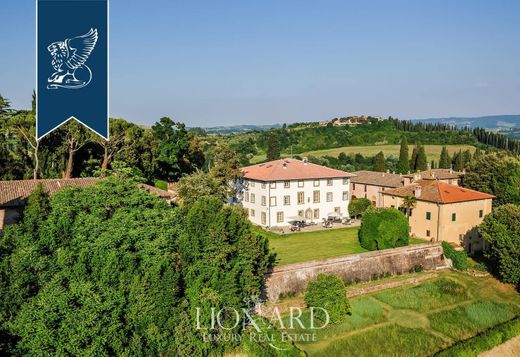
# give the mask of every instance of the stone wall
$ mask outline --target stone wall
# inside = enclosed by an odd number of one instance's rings
[[[369,281],[374,274],[379,276],[385,273],[389,273],[393,275],[408,272],[416,266],[421,266],[424,271],[448,268],[448,261],[444,258],[442,248],[439,243],[427,243],[415,245],[352,255],[318,261],[313,261],[276,267],[266,277],[266,296],[269,300],[276,301],[281,294],[300,293],[304,291],[308,282],[313,280],[321,273],[338,276],[347,281]]]

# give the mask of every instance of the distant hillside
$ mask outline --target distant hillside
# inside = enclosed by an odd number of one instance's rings
[[[520,129],[520,115],[492,115],[494,116],[470,117],[458,117],[440,118],[418,119],[414,119],[413,122],[434,123],[441,123],[449,125],[453,125],[462,128],[468,127],[471,128],[479,127],[485,129],[503,131],[509,131],[515,129]]]
[[[247,125],[225,126],[218,126],[214,127],[202,128],[209,134],[234,134],[251,132],[256,131],[263,131],[268,130],[274,128],[279,128],[282,126],[279,124],[274,124],[270,125]]]

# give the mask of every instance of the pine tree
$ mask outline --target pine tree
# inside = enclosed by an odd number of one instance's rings
[[[374,158],[373,170],[379,172],[384,172],[385,170],[385,159],[384,154],[381,150]]]
[[[403,136],[401,142],[399,160],[397,166],[397,171],[400,173],[405,174],[409,172],[410,171],[409,152],[408,144],[406,136]]]
[[[269,137],[267,144],[267,160],[269,161],[276,160],[280,159],[281,150],[280,145],[279,139],[278,139],[277,135],[273,134],[272,133]]]
[[[449,156],[446,146],[443,146],[440,157],[439,164],[439,168],[445,169],[449,169],[451,167],[450,163]]]

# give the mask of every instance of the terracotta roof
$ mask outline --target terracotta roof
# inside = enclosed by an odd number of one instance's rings
[[[354,174],[357,176],[352,178],[351,182],[356,183],[376,186],[391,187],[400,187],[404,185],[404,180],[402,176],[398,174],[389,173],[383,172],[369,171],[363,170],[354,172]]]
[[[348,178],[356,175],[343,171],[311,163],[290,158],[287,158],[241,168],[245,178],[262,181],[300,180],[307,179],[332,178]]]
[[[70,179],[50,179],[28,180],[22,180],[0,181],[0,206],[18,206],[23,205],[28,196],[32,193],[39,183],[43,183],[43,189],[50,194],[51,194],[65,187],[86,187],[91,186],[98,182],[100,178],[74,178]]]
[[[416,175],[420,175],[420,177],[424,179],[429,178],[436,178],[441,180],[452,179],[457,179],[466,174],[463,172],[457,171],[450,169],[433,169],[429,170],[423,171],[416,173],[412,173],[404,175],[406,177],[412,178]]]
[[[434,179],[421,179],[416,182],[406,186],[382,192],[383,195],[387,195],[403,197],[410,196],[416,196],[418,200],[440,203],[453,203],[495,198],[495,196],[485,193],[450,184]]]

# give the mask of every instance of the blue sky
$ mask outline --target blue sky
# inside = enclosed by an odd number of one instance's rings
[[[339,1],[278,0],[238,1],[111,0],[111,40],[110,45],[111,115],[147,125],[164,116],[169,116],[190,126],[207,126],[241,124],[258,124],[318,120],[352,114],[391,115],[402,119],[450,116],[471,116],[520,113],[520,1],[489,0]],[[28,108],[35,79],[35,2],[31,0],[2,0],[0,16],[0,94],[10,98],[16,108]]]

